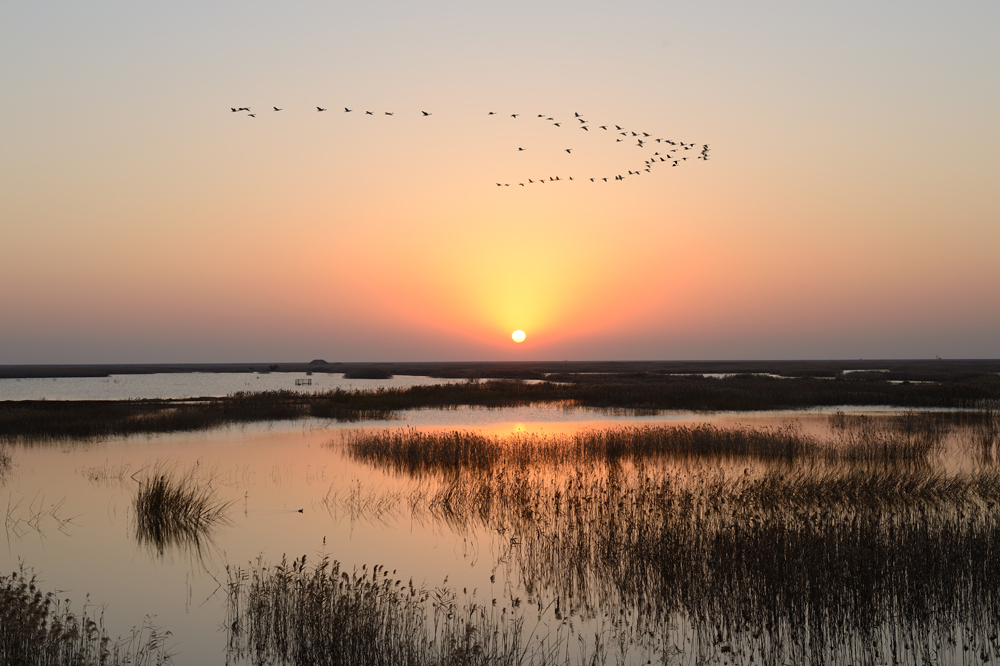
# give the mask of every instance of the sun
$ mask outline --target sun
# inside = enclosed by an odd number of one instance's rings
[[[526,337],[525,333],[521,330],[517,330],[512,333],[511,337],[515,342],[520,343],[524,341]]]

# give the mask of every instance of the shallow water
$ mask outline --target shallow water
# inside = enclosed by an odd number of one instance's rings
[[[828,433],[831,411],[705,414],[667,413],[651,416],[631,416],[556,405],[495,409],[467,408],[417,410],[401,414],[399,420],[342,424],[313,420],[228,428],[205,432],[133,437],[100,442],[9,446],[14,466],[0,482],[0,515],[5,516],[4,544],[0,544],[0,570],[13,571],[23,562],[39,574],[42,590],[59,589],[61,598],[105,604],[105,622],[114,636],[152,616],[159,627],[171,631],[176,663],[222,663],[226,657],[225,594],[226,566],[245,566],[259,557],[273,564],[284,556],[337,559],[347,571],[376,563],[398,572],[397,577],[431,588],[445,582],[457,589],[477,590],[482,598],[498,598],[522,588],[524,581],[503,565],[503,541],[483,526],[461,529],[399,509],[378,513],[362,510],[367,499],[414,486],[412,481],[350,460],[336,444],[343,430],[401,428],[475,430],[490,433],[567,433],[616,425],[705,423],[797,428],[809,434]],[[133,503],[138,479],[156,469],[195,470],[196,477],[215,486],[221,499],[232,503],[226,522],[211,530],[198,544],[168,544],[163,550],[137,539]]]
[[[402,375],[387,379],[345,379],[342,373],[304,373],[273,372],[269,373],[168,373],[58,378],[0,378],[0,400],[114,400],[137,399],[179,399],[197,397],[220,397],[243,391],[263,391],[286,390],[305,393],[335,390],[371,390],[379,388],[407,388],[420,385],[455,383],[461,380]]]

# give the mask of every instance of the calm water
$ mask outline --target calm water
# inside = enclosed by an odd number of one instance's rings
[[[675,413],[652,416],[609,416],[598,411],[553,406],[494,409],[463,408],[406,412],[399,420],[338,425],[312,420],[215,430],[208,432],[137,437],[100,442],[9,446],[14,466],[0,481],[0,515],[6,516],[4,542],[0,547],[0,569],[10,572],[24,562],[38,574],[44,590],[61,590],[60,597],[105,605],[105,622],[113,634],[124,633],[150,615],[159,627],[171,631],[176,663],[207,664],[226,662],[225,589],[227,565],[244,566],[260,557],[273,564],[284,555],[314,559],[326,555],[341,562],[345,570],[377,563],[399,571],[398,576],[433,588],[447,579],[448,585],[490,598],[523,589],[524,581],[503,563],[501,538],[485,527],[457,528],[397,508],[374,515],[363,510],[366,499],[413,487],[414,482],[350,460],[337,445],[344,430],[399,428],[479,430],[494,433],[567,433],[628,423],[710,423],[782,427],[791,424],[808,433],[828,433],[829,411],[714,415]],[[139,476],[157,468],[189,470],[215,486],[221,499],[232,502],[228,521],[212,531],[197,549],[189,545],[169,546],[162,552],[137,540],[133,502]],[[33,398],[41,397],[42,386],[54,388],[46,397],[95,398],[103,385],[105,398],[222,395],[240,389],[294,388],[294,375],[277,373],[269,375],[186,376],[170,375],[116,377],[99,380],[4,380],[2,397]],[[313,390],[371,386],[374,382],[346,382],[337,375],[314,375]],[[376,385],[408,386],[426,379],[405,377]],[[561,623],[549,616],[533,630],[544,631]],[[600,626],[598,618],[580,618],[578,628]]]
[[[196,397],[220,397],[243,391],[260,391],[287,390],[307,393],[334,390],[370,390],[382,387],[407,388],[419,385],[454,383],[463,380],[445,379],[403,375],[383,380],[345,379],[341,373],[274,373],[172,373],[125,375],[113,375],[102,377],[0,379],[0,400],[113,400],[136,399],[178,399]],[[296,380],[311,380],[311,385],[296,384]]]

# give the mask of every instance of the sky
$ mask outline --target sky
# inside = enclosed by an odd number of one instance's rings
[[[38,0],[0,6],[0,364],[291,361],[332,361],[957,358],[1000,358],[1000,39],[1000,3],[976,2],[509,2],[151,2]],[[709,159],[666,163],[631,177],[665,143],[641,146],[598,125],[710,147]],[[520,345],[510,339],[515,328],[528,335]]]

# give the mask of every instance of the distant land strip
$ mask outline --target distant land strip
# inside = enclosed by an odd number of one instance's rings
[[[243,392],[224,397],[177,400],[0,400],[0,442],[93,439],[148,433],[201,430],[225,425],[310,418],[344,422],[395,418],[400,412],[411,409],[467,406],[495,408],[547,403],[572,408],[597,408],[622,413],[655,415],[661,411],[749,411],[863,406],[902,409],[939,408],[949,410],[973,410],[985,414],[991,424],[1000,406],[1000,373],[952,369],[935,373],[925,370],[918,372],[855,372],[827,378],[815,376],[786,377],[753,373],[706,377],[701,375],[654,372],[550,374],[542,381],[493,379],[400,388],[302,393],[293,391]],[[935,379],[891,379],[885,377],[912,374]]]
[[[946,376],[964,373],[1000,373],[1000,359],[908,359],[713,361],[539,361],[469,362],[330,362],[318,359],[310,362],[189,363],[155,364],[42,364],[0,365],[0,378],[57,378],[168,373],[242,373],[287,372],[342,373],[375,368],[393,375],[424,376],[438,378],[477,378],[540,379],[552,374],[615,373],[696,374],[770,374],[787,377],[832,377],[866,370],[887,372],[885,379],[917,381],[937,381]]]

